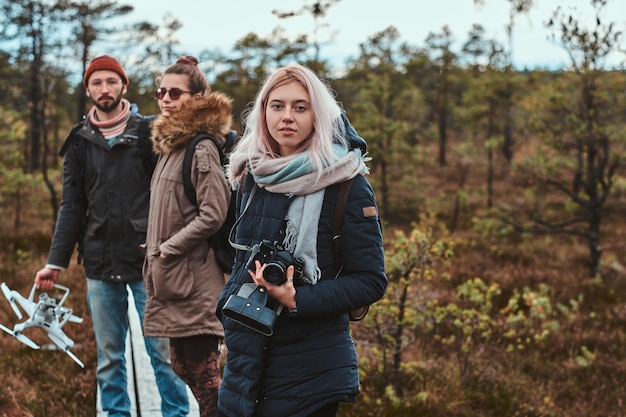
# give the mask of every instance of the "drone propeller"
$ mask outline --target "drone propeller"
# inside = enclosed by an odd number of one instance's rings
[[[4,295],[9,302],[13,310],[19,319],[22,319],[23,316],[21,312],[16,305],[10,289],[9,288],[6,283],[3,282],[0,286]]]
[[[24,344],[32,348],[33,349],[40,349],[40,347],[29,338],[23,334],[21,333],[15,334],[14,331],[1,324],[0,325],[0,329],[11,335]]]
[[[83,322],[83,318],[76,316],[72,314],[73,310],[69,308],[65,307],[58,307],[57,309],[58,319],[62,322],[61,326],[63,326],[67,321],[75,323],[81,323]]]
[[[69,321],[75,323],[81,323],[83,322],[83,318],[75,316],[76,315],[70,315],[69,317]]]

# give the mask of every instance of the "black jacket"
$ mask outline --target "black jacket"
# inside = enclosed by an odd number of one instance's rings
[[[63,196],[47,264],[67,268],[75,247],[79,244],[79,259],[83,259],[86,277],[100,280],[129,281],[142,280],[142,266],[145,253],[140,245],[145,243],[148,216],[150,180],[155,161],[149,137],[149,119],[133,113],[129,120],[126,129],[110,148],[98,129],[92,126],[87,118],[72,130],[60,152],[64,156],[63,175]]]
[[[297,286],[296,298],[297,312],[283,312],[277,320],[272,337],[268,337],[247,328],[222,314],[222,308],[229,297],[237,293],[242,284],[252,282],[245,265],[250,253],[239,250],[232,273],[219,299],[217,312],[224,325],[226,343],[228,351],[224,374],[218,397],[220,412],[230,417],[304,417],[327,403],[339,401],[353,401],[359,391],[357,354],[350,333],[348,311],[376,301],[384,295],[387,286],[381,226],[377,215],[364,215],[376,207],[374,193],[366,178],[360,175],[355,178],[350,190],[342,236],[342,251],[344,267],[339,277],[335,279],[339,267],[335,261],[332,243],[332,227],[338,189],[337,185],[329,186],[326,191],[318,225],[317,254],[322,276],[316,285]],[[240,245],[251,246],[263,238],[280,242],[284,239],[284,221],[290,202],[287,196],[257,189],[252,201],[237,227],[235,239]],[[251,181],[247,181],[240,205],[245,204],[250,194]]]

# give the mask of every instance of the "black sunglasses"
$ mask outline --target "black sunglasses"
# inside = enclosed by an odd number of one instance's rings
[[[190,91],[186,91],[175,87],[168,90],[168,89],[161,87],[156,90],[154,94],[156,99],[161,100],[165,97],[165,95],[169,93],[170,99],[173,100],[178,100],[184,92],[185,93],[191,93]]]

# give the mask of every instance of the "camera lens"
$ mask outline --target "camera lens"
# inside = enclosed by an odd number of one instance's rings
[[[282,263],[278,262],[269,262],[265,268],[263,272],[263,276],[265,280],[269,283],[273,285],[282,285],[286,280],[286,268]]]

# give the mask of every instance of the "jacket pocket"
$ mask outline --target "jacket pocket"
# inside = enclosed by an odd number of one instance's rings
[[[146,216],[145,218],[135,219],[130,219],[130,221],[135,232],[145,234],[147,230],[148,223],[148,219]]]
[[[159,256],[155,256],[152,263],[152,278],[154,289],[154,297],[165,300],[178,299],[182,299],[189,296],[193,287],[193,274],[190,266],[188,257],[184,256],[175,256],[164,258],[160,258]]]
[[[129,243],[132,244],[132,253],[136,262],[141,262],[145,257],[145,253],[146,235],[148,219],[147,218],[134,219],[130,219],[131,224],[134,238],[129,238]]]

